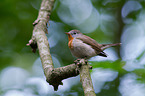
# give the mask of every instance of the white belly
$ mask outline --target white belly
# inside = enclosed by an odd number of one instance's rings
[[[85,58],[83,57],[89,58],[94,56],[97,55],[95,51],[91,46],[84,43],[80,40],[78,39],[74,39],[73,42],[73,49],[71,49],[71,53],[76,57],[81,58]]]

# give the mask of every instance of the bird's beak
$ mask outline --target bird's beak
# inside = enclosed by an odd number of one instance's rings
[[[69,35],[68,31],[67,33],[66,31],[65,34]]]

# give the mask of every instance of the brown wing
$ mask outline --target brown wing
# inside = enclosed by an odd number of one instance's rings
[[[95,49],[97,54],[101,56],[108,57],[106,55],[101,48],[101,44],[99,44],[93,39],[85,35],[82,36],[77,37],[77,39],[79,39],[83,41],[85,43],[91,46],[92,46],[93,49]]]

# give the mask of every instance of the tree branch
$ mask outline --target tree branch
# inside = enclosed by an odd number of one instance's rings
[[[34,20],[36,21],[32,24],[35,25],[33,30],[33,34],[32,38],[34,42],[35,40],[37,43],[37,45],[38,47],[41,60],[44,71],[45,76],[47,76],[47,70],[52,71],[54,69],[52,60],[49,48],[49,45],[47,37],[45,34],[46,33],[48,33],[47,29],[47,25],[49,18],[50,15],[53,8],[54,2],[56,0],[42,0],[41,6],[39,12],[37,20]]]
[[[28,44],[27,45],[31,46],[33,52],[35,52],[37,47],[38,47],[41,60],[41,61],[46,79],[47,82],[54,87],[54,90],[57,90],[59,85],[63,84],[62,83],[61,81],[64,79],[75,76],[79,75],[79,71],[80,72],[80,76],[84,91],[85,95],[86,96],[95,96],[94,90],[92,84],[92,82],[90,76],[89,69],[89,65],[85,63],[84,59],[81,59],[79,63],[83,65],[81,66],[76,65],[78,64],[73,64],[66,66],[58,68],[54,68],[50,52],[49,47],[48,39],[47,38],[45,34],[46,33],[48,33],[47,28],[47,24],[49,20],[49,17],[53,8],[53,7],[55,0],[42,0],[41,6],[39,12],[38,17],[33,24],[34,26],[32,37]]]
[[[45,34],[46,33],[48,33],[47,28],[47,24],[49,20],[49,17],[53,8],[53,7],[55,0],[42,0],[41,6],[39,11],[38,18],[35,20],[33,24],[34,26],[33,32],[31,40],[29,40],[28,46],[31,46],[33,52],[35,53],[37,47],[38,47],[41,61],[43,67],[44,73],[46,77],[46,81],[55,88],[53,89],[56,90],[57,90],[59,85],[63,84],[61,82],[62,80],[70,77],[77,76],[79,73],[78,69],[77,71],[77,66],[76,64],[72,64],[67,66],[58,68],[54,68],[50,52],[49,47],[48,39],[47,38]]]
[[[63,67],[58,68],[54,68],[54,70],[52,71],[47,71],[47,77],[46,75],[47,81],[48,83],[49,81],[49,84],[54,86],[54,90],[57,90],[58,89],[58,85],[62,85],[62,81],[61,83],[62,80],[67,78],[72,77],[79,75],[79,71],[77,69],[77,65],[75,64],[70,64],[72,65],[68,65]]]
[[[88,62],[87,62],[83,59],[82,58],[79,62],[81,63],[79,64],[82,64],[80,68],[80,80],[82,84],[85,96],[96,96],[95,92],[94,91],[92,82],[90,74]]]

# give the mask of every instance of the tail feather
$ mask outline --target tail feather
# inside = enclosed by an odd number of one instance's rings
[[[102,52],[101,51],[98,55],[105,57],[107,57],[106,53]]]
[[[121,43],[116,43],[114,44],[102,44],[101,47],[102,51],[103,50],[110,47],[115,46],[121,45]]]

